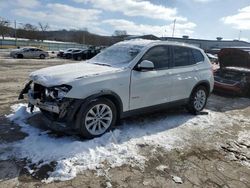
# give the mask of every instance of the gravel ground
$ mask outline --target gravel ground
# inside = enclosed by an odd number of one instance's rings
[[[47,172],[53,168],[53,164],[42,167],[35,176],[31,176],[24,167],[26,161],[11,159],[0,161],[0,187],[86,187],[186,187],[215,187],[250,188],[250,154],[249,156],[250,144],[248,139],[239,140],[239,134],[250,131],[250,124],[249,120],[250,110],[250,99],[244,99],[244,104],[241,99],[212,95],[209,99],[207,109],[217,112],[224,112],[234,117],[239,117],[234,122],[233,126],[228,127],[221,131],[215,133],[209,137],[198,131],[193,132],[193,137],[189,142],[188,147],[181,149],[174,149],[167,151],[160,147],[154,147],[147,145],[140,145],[140,153],[148,158],[144,169],[127,165],[113,168],[107,165],[104,166],[102,175],[97,175],[95,171],[86,170],[72,180],[68,181],[55,182],[46,184],[40,181],[47,176]],[[10,105],[18,103],[17,97],[24,84],[28,77],[29,73],[40,68],[61,64],[74,62],[58,59],[34,60],[19,60],[1,57],[0,62],[0,143],[11,143],[23,139],[28,135],[20,131],[20,127],[8,121],[4,115],[10,113]],[[128,122],[138,120],[135,118],[122,120]],[[4,148],[0,148],[0,155],[4,153]],[[178,111],[174,111],[170,113],[178,113]],[[161,113],[155,116],[163,116]],[[145,118],[142,115],[141,119]]]

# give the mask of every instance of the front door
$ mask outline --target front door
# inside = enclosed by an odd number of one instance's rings
[[[146,71],[141,71],[135,70],[137,69],[132,70],[131,76],[130,95],[130,110],[146,107],[169,102],[170,101],[170,97],[172,86],[172,79],[169,68],[170,63],[171,59],[169,47],[165,45],[161,45],[159,46],[155,46],[149,49],[138,63],[138,65],[141,61],[146,60],[150,61],[154,63],[154,70]]]

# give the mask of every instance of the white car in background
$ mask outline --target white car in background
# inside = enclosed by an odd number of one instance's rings
[[[22,48],[13,50],[10,52],[10,56],[14,58],[37,58],[44,59],[49,56],[47,52],[41,49],[33,47],[26,47]]]
[[[23,98],[23,94],[27,94],[31,108],[37,106],[50,122],[48,125],[52,128],[58,129],[64,127],[75,130],[85,137],[92,138],[103,134],[114,126],[119,118],[123,118],[132,115],[159,109],[182,105],[186,107],[193,114],[202,111],[206,104],[208,96],[212,92],[214,84],[213,72],[210,61],[204,52],[199,48],[185,44],[161,41],[141,40],[131,40],[118,43],[108,48],[90,60],[85,62],[55,66],[42,69],[31,73],[29,82],[20,94],[19,99]]]

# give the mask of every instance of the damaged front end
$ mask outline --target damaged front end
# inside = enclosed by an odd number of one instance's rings
[[[74,114],[76,113],[76,109],[78,109],[78,104],[75,99],[67,98],[65,97],[68,92],[70,91],[72,87],[68,85],[63,85],[50,87],[46,87],[40,84],[36,83],[32,81],[29,81],[21,92],[18,98],[19,99],[24,99],[24,95],[26,95],[28,99],[30,110],[32,112],[33,112],[34,106],[38,107],[48,121],[47,122],[47,126],[48,124],[50,128],[57,130],[61,130],[62,127],[67,127],[66,124],[68,124],[74,121]],[[74,125],[74,123],[70,125]],[[70,127],[73,128],[75,127]]]

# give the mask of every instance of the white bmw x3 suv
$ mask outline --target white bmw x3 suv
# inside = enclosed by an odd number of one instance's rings
[[[185,106],[191,113],[196,113],[201,111],[205,107],[209,94],[212,92],[214,83],[212,68],[209,60],[203,51],[196,47],[185,44],[162,41],[140,40],[139,39],[120,42],[106,49],[95,57],[88,61],[78,63],[55,66],[42,69],[34,72],[30,74],[30,80],[20,94],[19,99],[22,99],[24,94],[27,94],[31,111],[34,106],[38,107],[45,116],[49,127],[56,130],[67,129],[76,130],[82,135],[87,138],[92,138],[103,134],[113,128],[118,119],[148,111],[181,105]]]

